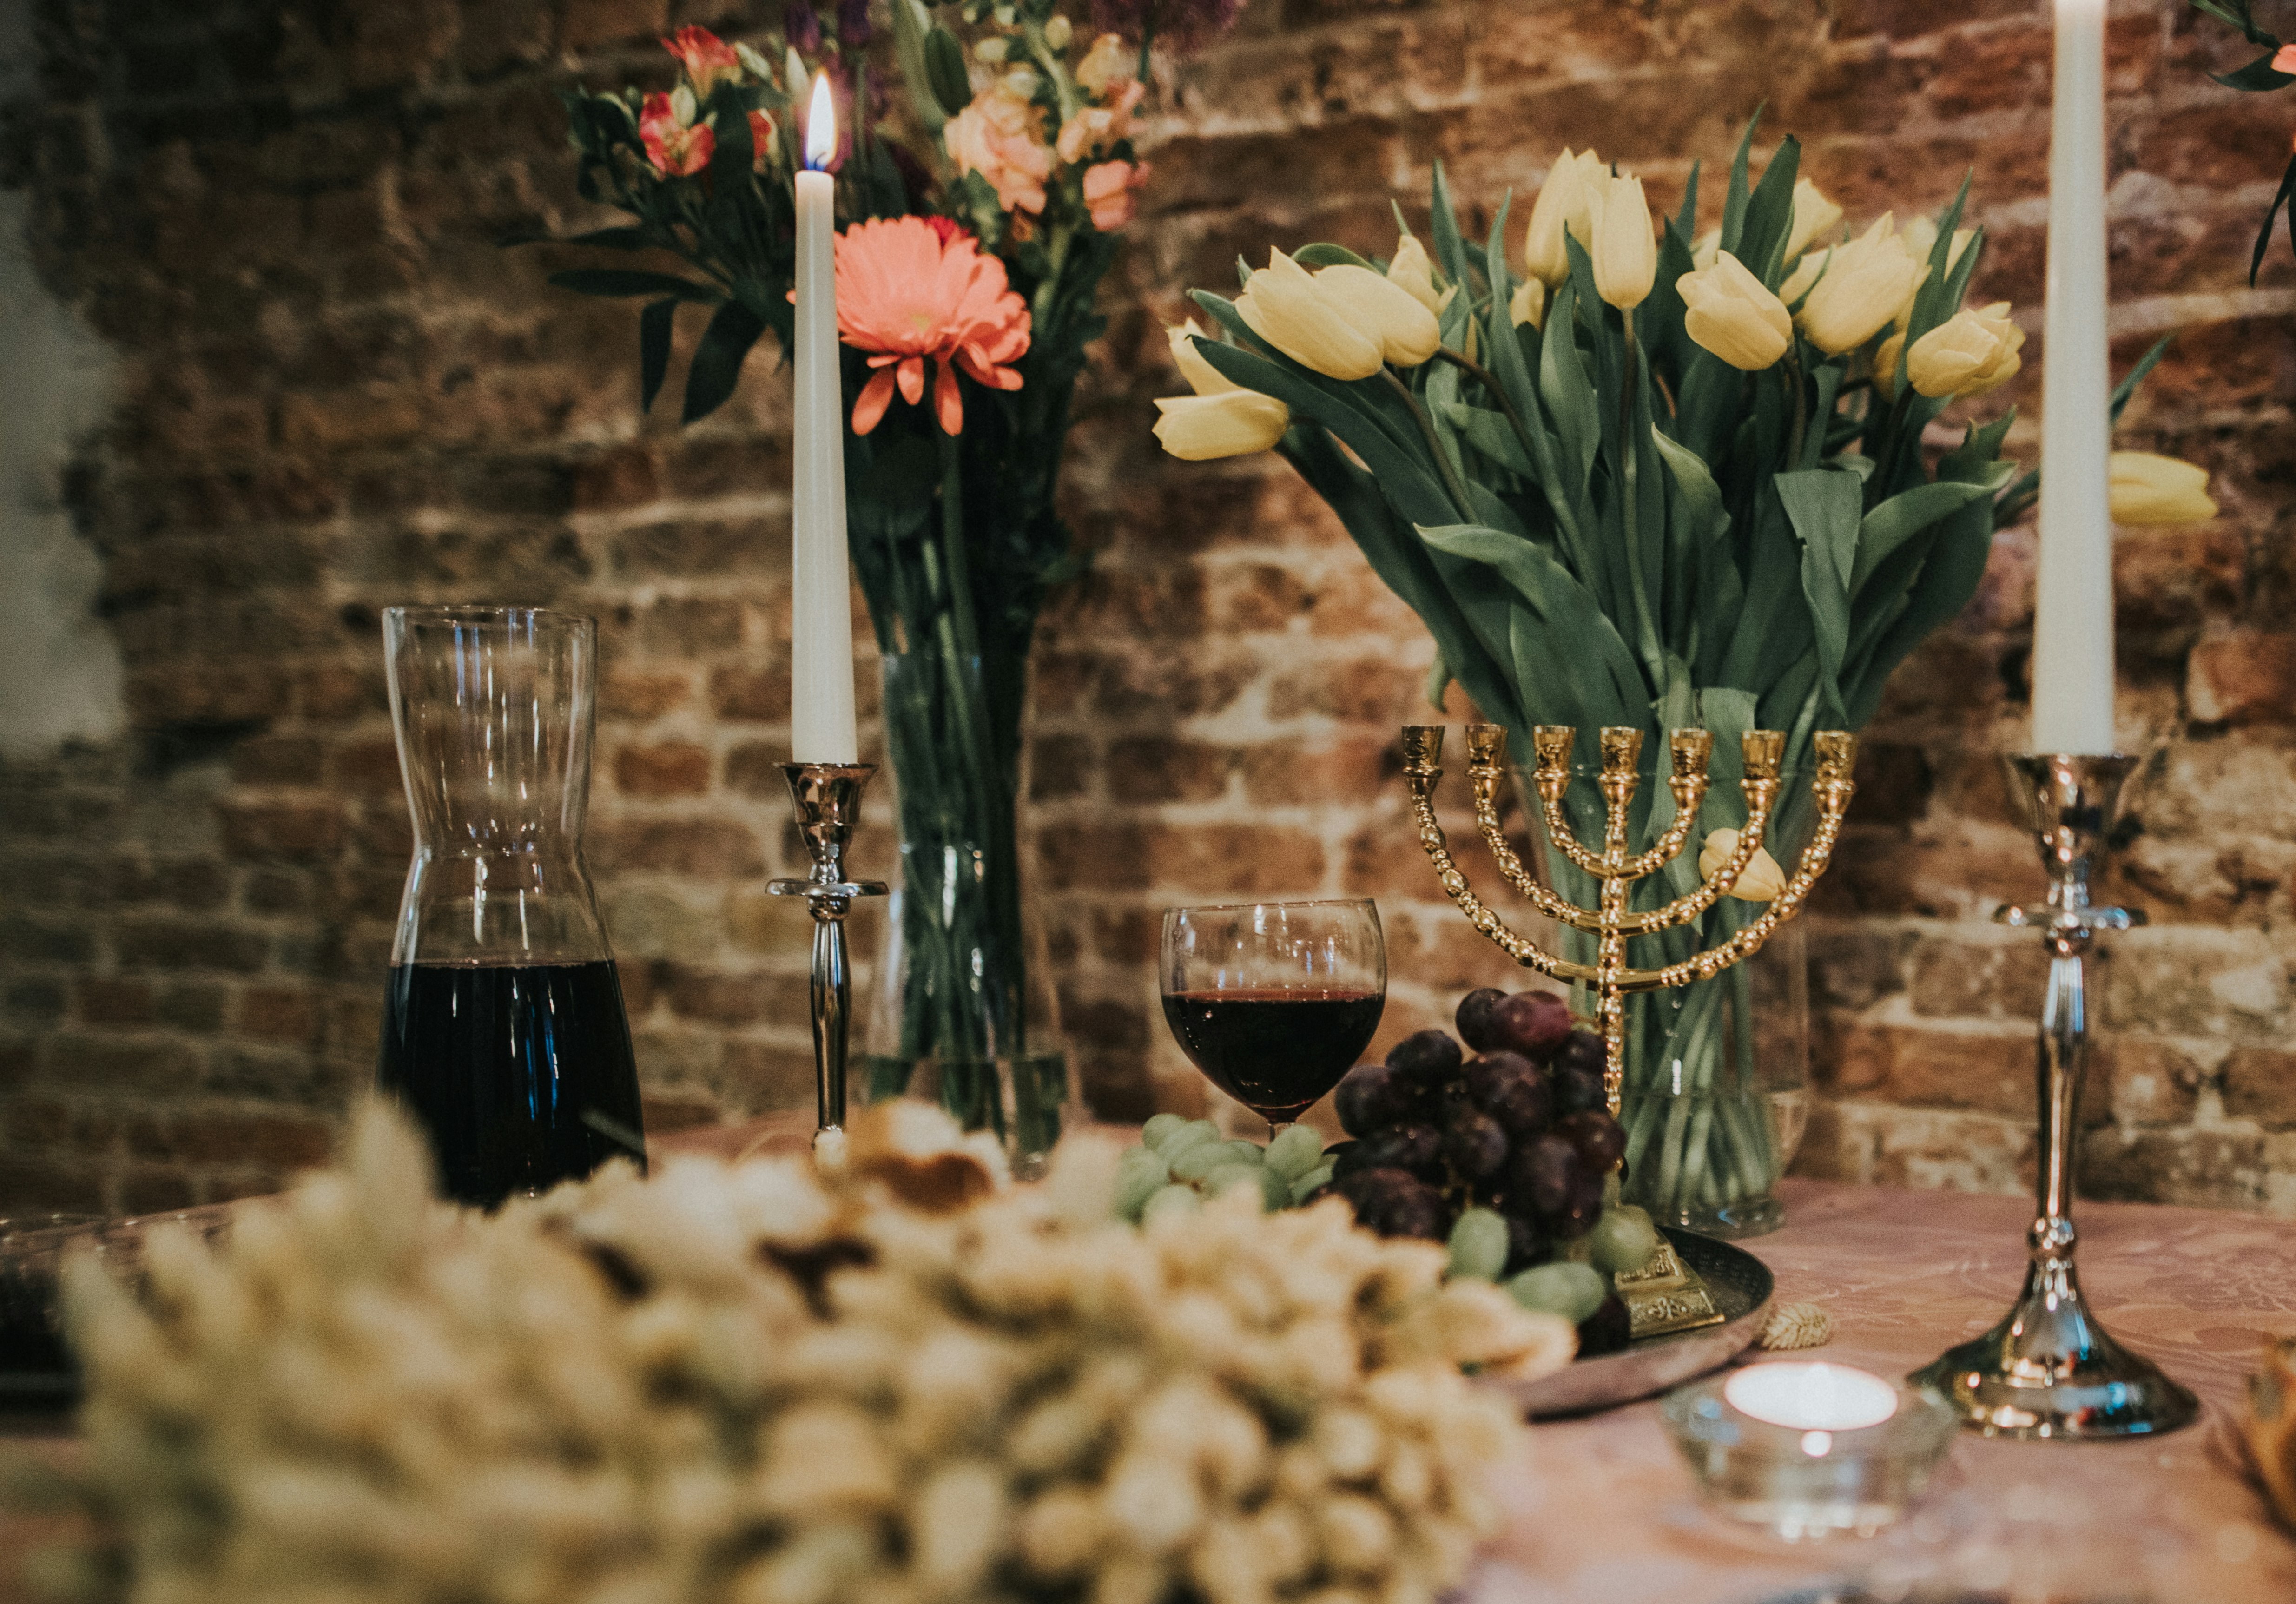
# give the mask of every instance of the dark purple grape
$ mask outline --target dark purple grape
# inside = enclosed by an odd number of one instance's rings
[[[1385,1237],[1419,1237],[1440,1241],[1447,1236],[1450,1222],[1441,1195],[1418,1178],[1395,1168],[1379,1168],[1356,1173],[1338,1188],[1349,1199],[1359,1224]]]
[[[1493,1179],[1502,1172],[1509,1156],[1508,1135],[1495,1118],[1464,1103],[1454,1107],[1448,1117],[1443,1136],[1442,1154],[1457,1174],[1472,1183]]]
[[[1434,1088],[1446,1084],[1456,1074],[1463,1059],[1460,1045],[1443,1031],[1431,1029],[1417,1032],[1394,1045],[1386,1059],[1386,1066],[1421,1087]]]
[[[1334,1109],[1342,1125],[1350,1134],[1360,1137],[1409,1117],[1417,1101],[1417,1089],[1398,1072],[1386,1065],[1362,1065],[1344,1076],[1334,1093]]]
[[[1517,1212],[1529,1211],[1544,1221],[1563,1210],[1570,1198],[1573,1181],[1583,1165],[1575,1147],[1559,1135],[1547,1134],[1536,1137],[1518,1147],[1509,1177],[1509,1194]]]
[[[1569,1115],[1555,1125],[1554,1133],[1571,1142],[1588,1166],[1604,1174],[1616,1166],[1623,1154],[1626,1138],[1622,1128],[1606,1109],[1591,1109]]]
[[[1365,1169],[1395,1168],[1429,1178],[1439,1178],[1442,1173],[1442,1147],[1439,1134],[1432,1125],[1416,1122],[1381,1129],[1362,1139],[1363,1162],[1355,1167]]]
[[[1519,1140],[1539,1133],[1551,1123],[1554,1112],[1553,1093],[1546,1074],[1523,1056],[1505,1051],[1483,1055],[1466,1065],[1465,1084],[1468,1098],[1484,1112],[1493,1117],[1510,1135]]]
[[[1556,1065],[1570,1064],[1582,1067],[1600,1074],[1604,1068],[1606,1057],[1603,1038],[1597,1032],[1587,1029],[1574,1029],[1556,1053]]]
[[[1573,1172],[1562,1206],[1545,1215],[1544,1223],[1558,1240],[1574,1240],[1589,1231],[1602,1214],[1605,1174],[1584,1166],[1583,1162]]]
[[[1550,1071],[1554,1106],[1559,1117],[1597,1109],[1607,1111],[1608,1102],[1602,1070],[1559,1061]]]
[[[1572,1024],[1567,1003],[1555,994],[1528,990],[1508,997],[1493,1008],[1492,1023],[1503,1046],[1542,1062],[1550,1060],[1572,1032]]]
[[[1508,1276],[1546,1262],[1552,1253],[1548,1240],[1534,1222],[1520,1214],[1505,1215],[1509,1236],[1508,1255],[1504,1273]]]
[[[1578,1355],[1585,1357],[1620,1351],[1627,1346],[1631,1335],[1631,1318],[1625,1303],[1614,1291],[1578,1328]]]
[[[1486,1052],[1501,1044],[1492,1019],[1493,1010],[1506,995],[1496,988],[1485,987],[1469,993],[1460,1002],[1455,1017],[1455,1025],[1459,1037],[1472,1052]]]

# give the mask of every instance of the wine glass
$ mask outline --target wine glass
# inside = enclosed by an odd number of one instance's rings
[[[1345,1076],[1377,1029],[1385,1001],[1387,967],[1376,906],[1369,898],[1176,908],[1165,912],[1160,947],[1160,986],[1167,1024],[1191,1060],[1216,1086],[1263,1116],[1273,1133],[1293,1121]]]

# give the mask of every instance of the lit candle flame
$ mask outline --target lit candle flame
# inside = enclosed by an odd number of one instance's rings
[[[832,96],[824,70],[816,74],[806,126],[805,164],[808,169],[825,170],[837,150],[837,133]]]

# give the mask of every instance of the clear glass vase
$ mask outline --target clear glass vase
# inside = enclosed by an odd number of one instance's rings
[[[919,1096],[937,1101],[969,1129],[993,1130],[1022,1178],[1039,1174],[1064,1125],[1081,1112],[1076,1078],[1062,1042],[1043,937],[1026,890],[1018,803],[1024,783],[1015,719],[1007,755],[978,661],[930,650],[884,655],[884,715],[898,820],[900,883],[888,906],[865,1041],[866,1097]]]
[[[1628,1135],[1623,1195],[1663,1223],[1726,1238],[1761,1234],[1782,1225],[1784,1213],[1773,1191],[1802,1139],[1808,1107],[1808,1008],[1805,934],[1798,920],[1784,925],[1757,953],[1711,979],[1672,989],[1628,994],[1620,1119]],[[1633,888],[1630,908],[1657,907],[1696,887],[1700,850],[1710,831],[1742,826],[1745,813],[1734,753],[1717,743],[1716,775],[1688,845],[1676,861]],[[1768,904],[1727,896],[1680,929],[1629,939],[1628,959],[1634,967],[1659,967],[1718,945],[1762,914]],[[1517,795],[1531,822],[1532,866],[1550,889],[1582,907],[1597,904],[1596,882],[1552,847],[1529,771],[1517,768]],[[1765,848],[1789,874],[1815,822],[1808,770],[1784,772],[1778,805],[1766,831]],[[1605,819],[1597,765],[1575,765],[1563,811],[1582,844],[1599,849]],[[1630,817],[1630,847],[1640,852],[1664,831],[1675,809],[1661,776],[1647,757]],[[1561,949],[1578,962],[1594,962],[1594,937],[1562,930]],[[1594,999],[1582,994],[1575,1004],[1591,1018]]]
[[[390,608],[383,616],[390,702],[415,841],[393,945],[377,1087],[406,1106],[430,1137],[446,1195],[484,1207],[586,1174],[616,1153],[645,1162],[640,1097],[621,991],[582,848],[594,720],[595,627],[592,618],[528,608]]]

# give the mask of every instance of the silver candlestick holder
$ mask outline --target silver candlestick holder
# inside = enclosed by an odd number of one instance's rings
[[[2052,960],[2037,1040],[2040,1162],[2036,1188],[2038,1215],[2029,1231],[2030,1259],[2022,1291],[2006,1317],[1987,1334],[1948,1351],[1910,1378],[1937,1389],[1958,1410],[1965,1425],[1990,1436],[2031,1438],[2110,1438],[2161,1433],[2185,1425],[2198,1414],[2194,1395],[2111,1338],[2090,1311],[2079,1285],[2075,1261],[2078,1235],[2070,1218],[2079,1107],[2087,1052],[2086,960],[2095,932],[2144,923],[2141,911],[2092,905],[2090,888],[2136,759],[2123,756],[2038,755],[2006,758],[2013,794],[2029,813],[2050,882],[2045,908],[2002,907],[1995,916],[2003,924],[2039,929]]]
[[[813,920],[810,999],[816,1074],[817,1125],[814,1144],[825,1161],[838,1156],[823,1150],[841,1141],[846,1118],[847,1072],[850,1014],[850,972],[844,921],[855,898],[886,895],[884,882],[847,879],[843,857],[859,814],[863,791],[876,765],[791,763],[782,765],[812,864],[805,879],[776,879],[767,885],[770,895],[806,896]]]

